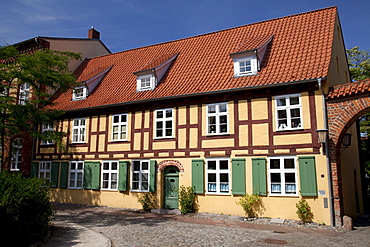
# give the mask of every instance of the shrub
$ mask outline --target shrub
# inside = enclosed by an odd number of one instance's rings
[[[44,181],[36,178],[22,178],[21,174],[4,171],[0,173],[0,237],[4,243],[8,242],[15,246],[27,246],[43,239],[48,232],[52,214],[51,204],[48,193],[49,191],[48,187],[44,186]]]
[[[140,196],[138,200],[142,204],[142,208],[144,211],[148,211],[155,208],[156,204],[156,202],[155,198],[151,192],[147,192]]]
[[[243,208],[245,212],[248,217],[254,217],[258,215],[258,213],[262,213],[264,209],[262,199],[258,194],[254,194],[250,195],[247,192],[247,194],[240,198],[238,202],[235,202]]]
[[[300,220],[304,222],[312,222],[312,221],[314,218],[313,211],[312,213],[311,208],[305,199],[301,199],[296,205],[297,210],[296,212]]]
[[[194,187],[189,186],[187,187],[186,187],[182,185],[180,188],[179,193],[179,199],[180,209],[182,214],[191,213],[195,212],[195,200],[196,196]]]

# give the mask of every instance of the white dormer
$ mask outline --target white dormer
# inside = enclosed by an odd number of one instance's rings
[[[244,41],[234,52],[230,54],[234,64],[234,76],[237,77],[255,75],[260,71],[262,62],[267,49],[269,43],[272,41],[273,35],[268,35],[264,37],[252,37]]]
[[[80,86],[82,87],[78,87],[74,88],[73,93],[72,100],[81,100],[86,98],[88,94],[87,89],[87,87],[85,86]]]
[[[154,59],[145,65],[140,68],[139,71],[133,73],[137,76],[137,92],[142,91],[153,90],[157,85],[160,81],[170,66],[173,60],[177,57],[178,53],[176,54],[168,54],[160,56]]]

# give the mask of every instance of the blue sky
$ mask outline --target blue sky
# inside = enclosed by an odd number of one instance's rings
[[[0,0],[0,45],[12,44],[39,36],[77,38],[87,38],[87,32],[92,26],[101,33],[101,39],[112,52],[116,52],[134,48],[197,35],[284,16],[313,10],[331,6],[338,6],[346,48],[358,46],[363,50],[370,50],[370,0],[258,0],[254,1],[248,0]],[[319,32],[316,38],[320,38]]]

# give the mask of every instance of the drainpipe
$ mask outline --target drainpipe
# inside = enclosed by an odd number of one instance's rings
[[[331,168],[330,164],[329,153],[329,148],[328,141],[325,146],[325,150],[326,162],[328,177],[329,200],[330,216],[330,221],[332,226],[335,226],[335,221],[334,217],[335,213],[334,210],[332,180]],[[324,123],[324,129],[327,129],[329,135],[328,121],[327,116],[327,112],[325,94],[322,87],[322,78],[318,78],[318,84],[320,91],[321,89],[322,97],[322,104]]]

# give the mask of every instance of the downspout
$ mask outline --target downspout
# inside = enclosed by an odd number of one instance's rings
[[[329,152],[328,137],[325,147],[326,164],[327,168],[328,178],[329,200],[330,216],[330,224],[335,227],[335,221],[334,216],[335,214],[334,209],[333,196],[332,179],[331,168],[330,163]],[[327,112],[325,95],[324,91],[322,87],[322,78],[317,78],[318,82],[319,90],[321,90],[322,96],[322,104],[324,123],[324,129],[327,129],[329,135]]]

